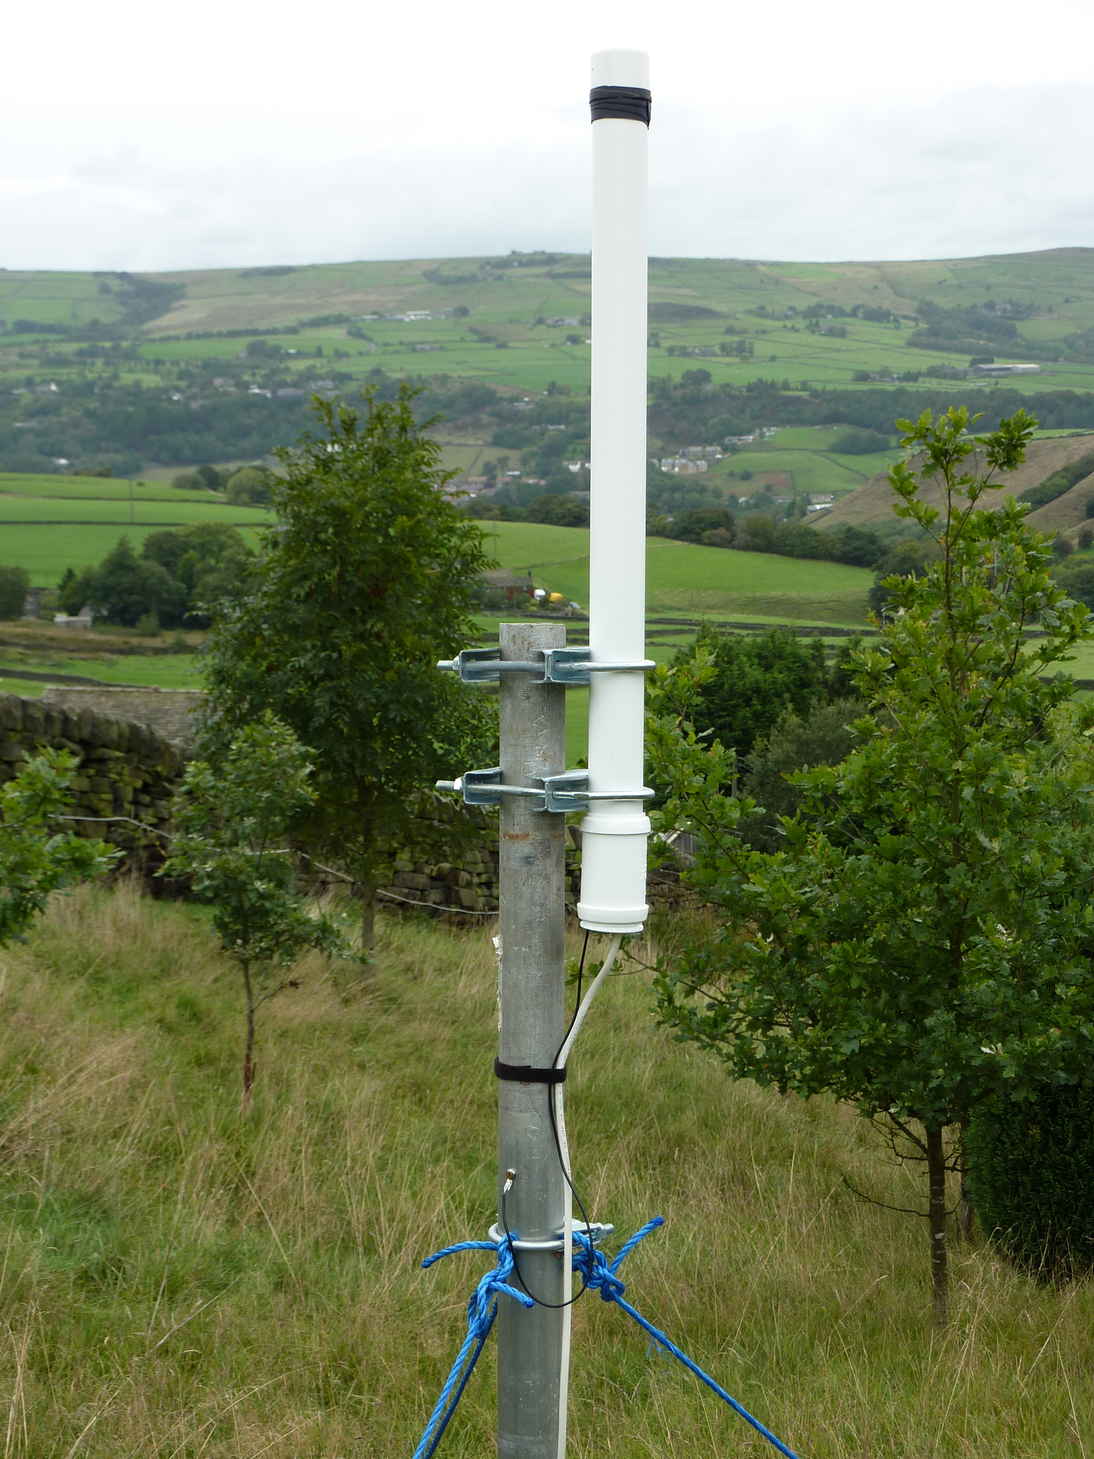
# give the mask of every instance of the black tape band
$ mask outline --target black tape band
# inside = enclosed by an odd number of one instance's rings
[[[535,1083],[551,1085],[564,1082],[566,1075],[566,1068],[538,1068],[526,1065],[514,1065],[505,1063],[498,1059],[494,1060],[494,1071],[497,1078],[504,1080],[525,1083]]]
[[[590,93],[591,118],[593,122],[606,118],[621,118],[637,121],[649,126],[651,113],[651,93],[648,89],[617,86],[600,86],[592,89]]]

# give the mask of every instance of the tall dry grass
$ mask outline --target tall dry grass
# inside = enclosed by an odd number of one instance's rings
[[[455,933],[411,923],[384,923],[374,972],[363,982],[313,959],[299,970],[303,986],[264,1008],[254,1109],[243,1119],[237,1107],[241,1017],[238,987],[199,914],[120,891],[59,898],[27,946],[0,951],[0,1438],[3,1459],[260,1459],[409,1455],[463,1334],[465,1299],[484,1267],[473,1254],[421,1272],[419,1258],[444,1243],[483,1235],[493,1217],[495,969],[488,931]],[[1094,1436],[1094,1295],[1090,1286],[1043,1290],[1009,1269],[981,1242],[957,1249],[953,1324],[942,1338],[930,1329],[924,1234],[917,1223],[857,1200],[843,1179],[900,1205],[912,1204],[918,1182],[887,1166],[864,1124],[826,1101],[785,1099],[729,1080],[708,1058],[674,1043],[652,1025],[643,973],[611,979],[574,1055],[567,1094],[577,1179],[592,1213],[625,1234],[656,1212],[668,1220],[629,1260],[628,1296],[802,1455],[817,1459],[1083,1459]],[[619,1311],[589,1298],[576,1307],[571,1459],[698,1459],[772,1452],[677,1365],[656,1354]],[[441,1451],[457,1459],[493,1453],[493,1355],[489,1348]]]

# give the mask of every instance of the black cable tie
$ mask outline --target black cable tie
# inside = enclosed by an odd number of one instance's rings
[[[607,85],[593,88],[590,93],[591,121],[609,118],[619,118],[637,121],[649,127],[651,112],[651,94],[649,89]]]
[[[494,1071],[497,1078],[509,1081],[552,1085],[564,1082],[566,1075],[565,1068],[550,1067],[538,1068],[533,1066],[508,1064],[496,1058],[494,1062]]]

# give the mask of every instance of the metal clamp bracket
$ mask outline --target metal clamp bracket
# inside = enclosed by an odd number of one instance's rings
[[[562,1252],[564,1248],[564,1238],[561,1232],[554,1237],[539,1239],[524,1239],[514,1235],[508,1237],[509,1243],[516,1251]],[[595,1246],[615,1231],[614,1225],[609,1223],[592,1222],[588,1223],[575,1223],[572,1229],[586,1235]],[[488,1238],[492,1244],[497,1245],[506,1239],[506,1234],[498,1222],[489,1229]]]
[[[491,806],[500,804],[503,794],[534,798],[540,802],[534,809],[543,809],[543,792],[533,787],[523,787],[502,784],[502,772],[500,767],[492,767],[485,769],[468,771],[453,781],[438,780],[435,784],[436,789],[461,793],[467,805]]]
[[[587,645],[546,650],[541,661],[502,660],[500,650],[492,648],[463,650],[454,659],[437,662],[438,669],[457,673],[462,681],[468,683],[498,682],[503,674],[516,673],[529,674],[533,683],[549,683],[567,686],[588,685],[594,672],[644,672],[657,666],[652,660],[622,662],[590,660]]]
[[[544,677],[547,682],[571,686],[590,684],[592,673],[633,671],[644,672],[657,666],[653,660],[628,661],[624,662],[590,660],[588,646],[578,646],[544,651],[545,664]]]
[[[454,659],[436,662],[439,669],[457,673],[462,681],[468,683],[497,682],[503,673],[526,673],[534,676],[532,682],[539,683],[544,682],[544,662],[538,661],[501,660],[499,648],[463,649]]]
[[[648,786],[630,792],[611,791],[592,792],[588,789],[589,773],[584,769],[569,770],[552,776],[541,777],[542,789],[502,783],[501,767],[491,767],[487,769],[468,771],[453,781],[437,780],[435,789],[461,793],[466,804],[484,806],[500,805],[503,796],[515,796],[537,801],[531,809],[562,814],[587,810],[593,801],[610,801],[643,800],[656,794]]]

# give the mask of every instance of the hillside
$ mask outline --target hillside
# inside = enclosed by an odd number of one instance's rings
[[[1029,444],[1024,463],[1008,475],[1001,490],[986,495],[982,504],[990,508],[1041,484],[1048,476],[1094,452],[1094,435],[1078,435],[1036,439]],[[845,525],[872,526],[893,522],[894,494],[884,471],[839,501],[816,524],[824,529]],[[1031,512],[1028,521],[1040,531],[1054,531],[1078,525],[1085,517],[1085,503],[1094,493],[1094,478],[1084,477],[1066,493],[1052,502]],[[933,505],[939,505],[942,499],[940,485],[927,479],[922,496]]]
[[[447,1243],[485,1237],[495,1205],[495,924],[458,932],[385,917],[371,968],[307,961],[292,973],[297,983],[261,1009],[256,1100],[248,1118],[237,1109],[242,1010],[237,974],[217,948],[205,915],[122,889],[57,897],[26,943],[6,948],[0,1070],[0,1229],[7,1336],[2,1361],[10,1458],[289,1459],[410,1455],[466,1329],[466,1301],[489,1262],[469,1251],[422,1272],[421,1258]],[[567,1084],[574,1178],[595,1219],[616,1223],[611,1251],[655,1213],[667,1220],[626,1262],[627,1298],[807,1459],[1076,1459],[1094,1426],[1094,1284],[1058,1290],[1012,1272],[980,1235],[956,1251],[953,1326],[944,1336],[929,1333],[924,1223],[890,1209],[915,1205],[922,1176],[896,1168],[866,1122],[823,1097],[804,1101],[729,1079],[715,1060],[652,1025],[648,977],[637,963],[609,980],[576,1047]],[[615,1310],[590,1296],[575,1307],[571,1450],[585,1459],[760,1459],[772,1449]],[[439,1452],[466,1458],[495,1450],[494,1337]],[[654,937],[669,951],[672,919],[661,915]],[[657,956],[657,943],[635,939],[643,962]]]
[[[314,427],[313,398],[355,401],[367,386],[389,399],[407,379],[419,390],[414,409],[436,423],[445,464],[470,493],[488,492],[487,507],[523,512],[543,497],[580,495],[589,489],[589,256],[537,252],[499,256],[211,270],[155,275],[0,271],[0,473],[133,479],[147,511],[127,519],[136,529],[157,520],[145,482],[171,480],[185,467],[266,461]],[[889,522],[887,505],[877,514],[876,479],[896,459],[894,420],[960,403],[981,414],[985,430],[1021,406],[1031,410],[1046,432],[1094,432],[1094,249],[1062,249],[1021,255],[911,263],[789,263],[725,259],[651,259],[649,273],[649,507],[669,521],[694,508],[721,508],[796,518],[837,498],[828,524]],[[1082,491],[1053,504],[1040,523],[1077,532],[1087,499]],[[37,574],[50,564],[13,520],[28,509],[13,506],[3,524]],[[581,521],[578,501],[528,512],[534,520]]]

